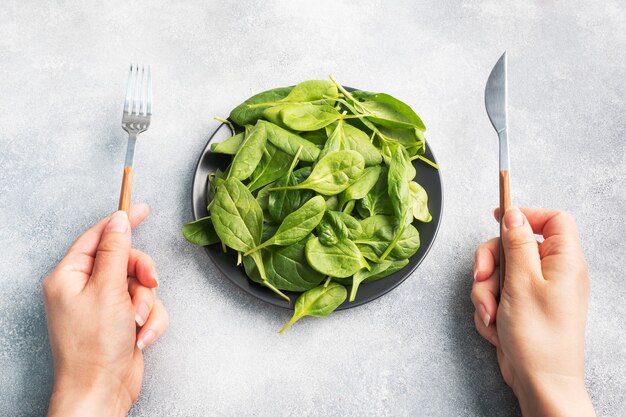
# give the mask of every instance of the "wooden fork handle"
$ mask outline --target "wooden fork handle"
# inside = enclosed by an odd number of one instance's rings
[[[131,192],[132,188],[132,178],[133,170],[132,166],[125,166],[124,168],[123,179],[121,187],[120,197],[119,204],[119,210],[124,210],[129,216],[130,214]]]
[[[509,170],[501,170],[499,174],[500,202],[500,237],[502,236],[502,220],[506,211],[511,205],[510,183]],[[505,267],[506,263],[502,243],[502,239],[500,238],[500,243],[499,247],[500,255],[500,291],[502,291],[502,287],[504,283],[505,271]]]

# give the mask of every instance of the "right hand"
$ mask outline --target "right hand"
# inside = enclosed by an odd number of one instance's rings
[[[499,292],[499,258],[498,237],[488,241],[478,248],[475,255],[474,280],[471,297],[476,310],[474,316],[476,328],[481,335],[496,346],[498,362],[503,376],[518,398],[524,416],[549,416],[558,415],[595,416],[584,382],[584,338],[589,288],[588,273],[576,224],[572,216],[564,212],[545,209],[518,209],[512,206],[503,216],[502,239],[506,264],[504,285],[499,304],[496,300]],[[534,233],[543,235],[545,241],[537,243]],[[499,219],[499,209],[494,216]]]

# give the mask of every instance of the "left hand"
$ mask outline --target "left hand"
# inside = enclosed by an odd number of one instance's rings
[[[62,260],[44,281],[43,288],[50,341],[54,364],[54,387],[49,408],[49,416],[63,415],[118,416],[126,415],[139,394],[144,368],[142,349],[156,341],[168,327],[168,315],[154,291],[158,284],[154,263],[148,255],[131,248],[131,228],[141,223],[148,214],[148,207],[144,204],[131,207],[130,220],[126,213],[119,211],[99,222],[76,240]]]

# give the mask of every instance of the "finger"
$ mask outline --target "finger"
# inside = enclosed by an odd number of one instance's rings
[[[88,275],[92,273],[94,257],[103,231],[111,216],[107,216],[89,229],[74,242],[63,259],[59,264],[57,268],[61,270],[72,272],[79,272]],[[147,216],[149,212],[149,207],[144,203],[140,203],[132,206],[130,214],[130,223],[133,228],[140,224]]]
[[[572,215],[565,211],[545,208],[520,208],[526,217],[534,233],[542,235],[546,238],[556,235],[566,236],[569,240],[578,241],[580,240],[578,229],[575,220]],[[499,221],[499,208],[494,209],[494,217]]]
[[[161,337],[167,328],[169,323],[169,317],[161,301],[157,299],[147,320],[143,327],[139,331],[137,337],[137,347],[142,350],[152,344]]]
[[[493,345],[497,347],[500,345],[499,340],[495,323],[487,327],[485,327],[480,316],[477,310],[474,314],[474,320],[476,329],[480,335],[488,341]]]
[[[155,266],[153,259],[148,255],[136,249],[131,249],[128,264],[128,276],[135,277],[144,286],[150,288],[155,288],[159,286],[159,283]]]
[[[547,209],[527,209],[528,212],[527,217],[535,232],[544,236],[544,240],[540,246],[540,254],[542,259],[554,255],[565,255],[575,260],[583,258],[579,232],[575,220],[572,215],[564,211]]]
[[[475,281],[472,287],[471,295],[471,299],[476,311],[479,316],[484,327],[487,327],[495,322],[497,311],[497,299],[499,292],[499,275],[496,269],[485,281]]]
[[[128,288],[131,298],[135,313],[135,321],[139,327],[144,325],[148,318],[153,308],[156,296],[152,289],[142,285],[137,279],[130,277],[128,283]]]
[[[517,207],[512,207],[508,209],[503,217],[501,228],[501,238],[506,262],[505,271],[505,283],[524,283],[530,280],[543,278],[539,253],[538,245],[532,230],[528,221],[522,212]]]
[[[475,253],[474,274],[474,280],[479,281],[483,281],[489,278],[499,264],[499,238],[493,238],[486,242],[485,242],[478,247]]]
[[[129,257],[131,246],[131,236],[129,220],[125,212],[120,210],[113,214],[104,228],[95,256],[93,271],[89,282],[101,288],[127,288],[127,272]]]

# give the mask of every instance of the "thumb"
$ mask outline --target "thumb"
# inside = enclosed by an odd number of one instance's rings
[[[122,286],[126,289],[127,281],[127,268],[131,244],[130,223],[127,214],[123,211],[116,211],[111,217],[102,234],[96,253],[92,275],[90,279],[95,286],[102,287],[115,287]]]
[[[541,262],[537,242],[532,229],[524,214],[516,207],[510,207],[503,216],[501,236],[505,259],[505,284],[507,281],[514,282],[525,281],[542,277],[541,266]]]

